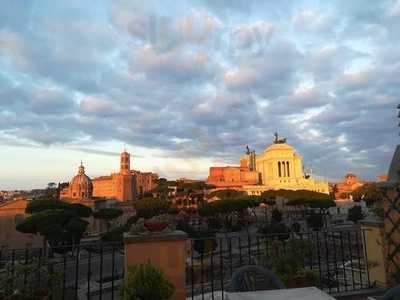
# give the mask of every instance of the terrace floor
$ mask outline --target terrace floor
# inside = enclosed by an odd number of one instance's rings
[[[340,300],[381,300],[384,293],[384,289],[375,288],[377,289],[370,289],[357,292],[352,292],[351,294],[341,295],[332,295],[335,299]],[[210,293],[202,295],[197,295],[192,298],[191,296],[187,297],[187,300],[201,300],[199,299],[206,300],[212,300],[210,299],[219,300],[223,300],[222,296],[220,291],[215,291],[213,297],[211,293]]]

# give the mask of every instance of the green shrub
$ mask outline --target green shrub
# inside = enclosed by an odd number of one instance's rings
[[[104,242],[122,242],[123,240],[123,234],[125,230],[125,228],[124,226],[120,226],[115,228],[114,228],[109,231],[105,233],[101,236],[101,240]]]
[[[258,233],[264,235],[276,237],[278,239],[282,241],[287,240],[290,236],[290,231],[288,227],[283,223],[272,223],[269,225],[267,225],[258,229]]]
[[[299,233],[301,230],[302,229],[300,223],[296,222],[294,222],[291,227],[292,231],[296,233]]]
[[[146,264],[142,264],[129,267],[121,289],[121,298],[124,300],[158,300],[169,299],[172,295],[174,291],[174,285],[168,280],[163,272],[149,263]]]
[[[144,198],[140,200],[139,200],[134,203],[134,207],[136,210],[137,215],[139,218],[143,218],[147,219],[158,215],[165,214],[170,212],[170,202],[163,200],[155,198]]]
[[[364,219],[365,216],[362,210],[361,206],[356,205],[349,209],[348,214],[347,220],[352,221],[355,223],[357,223],[359,220]]]
[[[306,220],[309,227],[311,227],[314,231],[318,231],[319,230],[324,226],[324,222],[323,217],[320,213],[317,213],[313,211],[311,211],[308,216]]]
[[[278,209],[274,209],[273,211],[272,209],[271,222],[274,223],[280,223],[282,220],[282,214]]]

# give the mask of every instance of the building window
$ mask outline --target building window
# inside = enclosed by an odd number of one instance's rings
[[[278,162],[278,174],[280,178],[282,176],[281,169],[281,162]]]
[[[289,164],[289,162],[286,162],[287,170],[287,177],[290,177]]]
[[[282,162],[283,176],[284,177],[288,176],[286,174],[286,169],[285,164],[286,166],[285,162]]]

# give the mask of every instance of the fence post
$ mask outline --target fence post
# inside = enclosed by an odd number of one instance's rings
[[[374,215],[370,215],[365,219],[359,222],[361,226],[361,230],[364,254],[365,259],[366,269],[368,273],[367,276],[369,279],[369,284],[385,287],[388,285],[386,274],[386,264],[384,234],[384,225],[383,221]]]
[[[129,233],[124,235],[125,261],[125,274],[127,274],[128,267],[137,264],[144,264],[148,262],[161,269],[174,286],[175,288],[173,296],[170,298],[173,300],[181,300],[186,299],[186,258],[187,254],[186,247],[187,234],[181,231],[171,231],[173,232],[159,233],[154,233],[143,235],[134,235]]]

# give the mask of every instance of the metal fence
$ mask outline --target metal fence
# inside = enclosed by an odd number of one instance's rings
[[[190,299],[223,299],[225,292],[230,288],[230,280],[235,270],[242,266],[255,264],[270,267],[271,262],[280,256],[295,253],[301,260],[302,268],[314,271],[318,278],[313,284],[331,294],[371,288],[368,272],[369,263],[364,251],[363,242],[364,235],[358,230],[332,231],[275,234],[271,235],[247,235],[243,233],[234,236],[223,234],[211,239],[188,239],[188,254],[186,264],[187,294]],[[0,300],[5,293],[17,290],[27,290],[39,287],[50,287],[52,299],[118,299],[124,271],[124,260],[123,245],[119,243],[89,243],[75,246],[27,249],[0,249]],[[307,253],[299,252],[299,245],[306,245]]]
[[[64,246],[48,248],[16,249],[0,249],[0,299],[17,290],[32,293],[47,289],[52,299],[118,299],[120,285],[123,277],[123,266],[124,256],[122,243],[92,243],[73,246]]]
[[[292,253],[298,256],[301,260],[302,268],[315,271],[317,280],[312,284],[331,294],[354,291],[371,288],[368,272],[368,259],[365,255],[363,244],[364,235],[358,230],[342,231],[305,232],[296,234],[281,234],[249,236],[241,235],[233,237],[226,236],[214,239],[195,239],[190,241],[190,252],[187,264],[187,288],[188,296],[192,299],[223,299],[225,291],[230,290],[230,280],[235,270],[244,265],[260,265],[272,268],[270,263],[281,255],[286,255]],[[298,244],[307,245],[307,254],[298,252]]]

